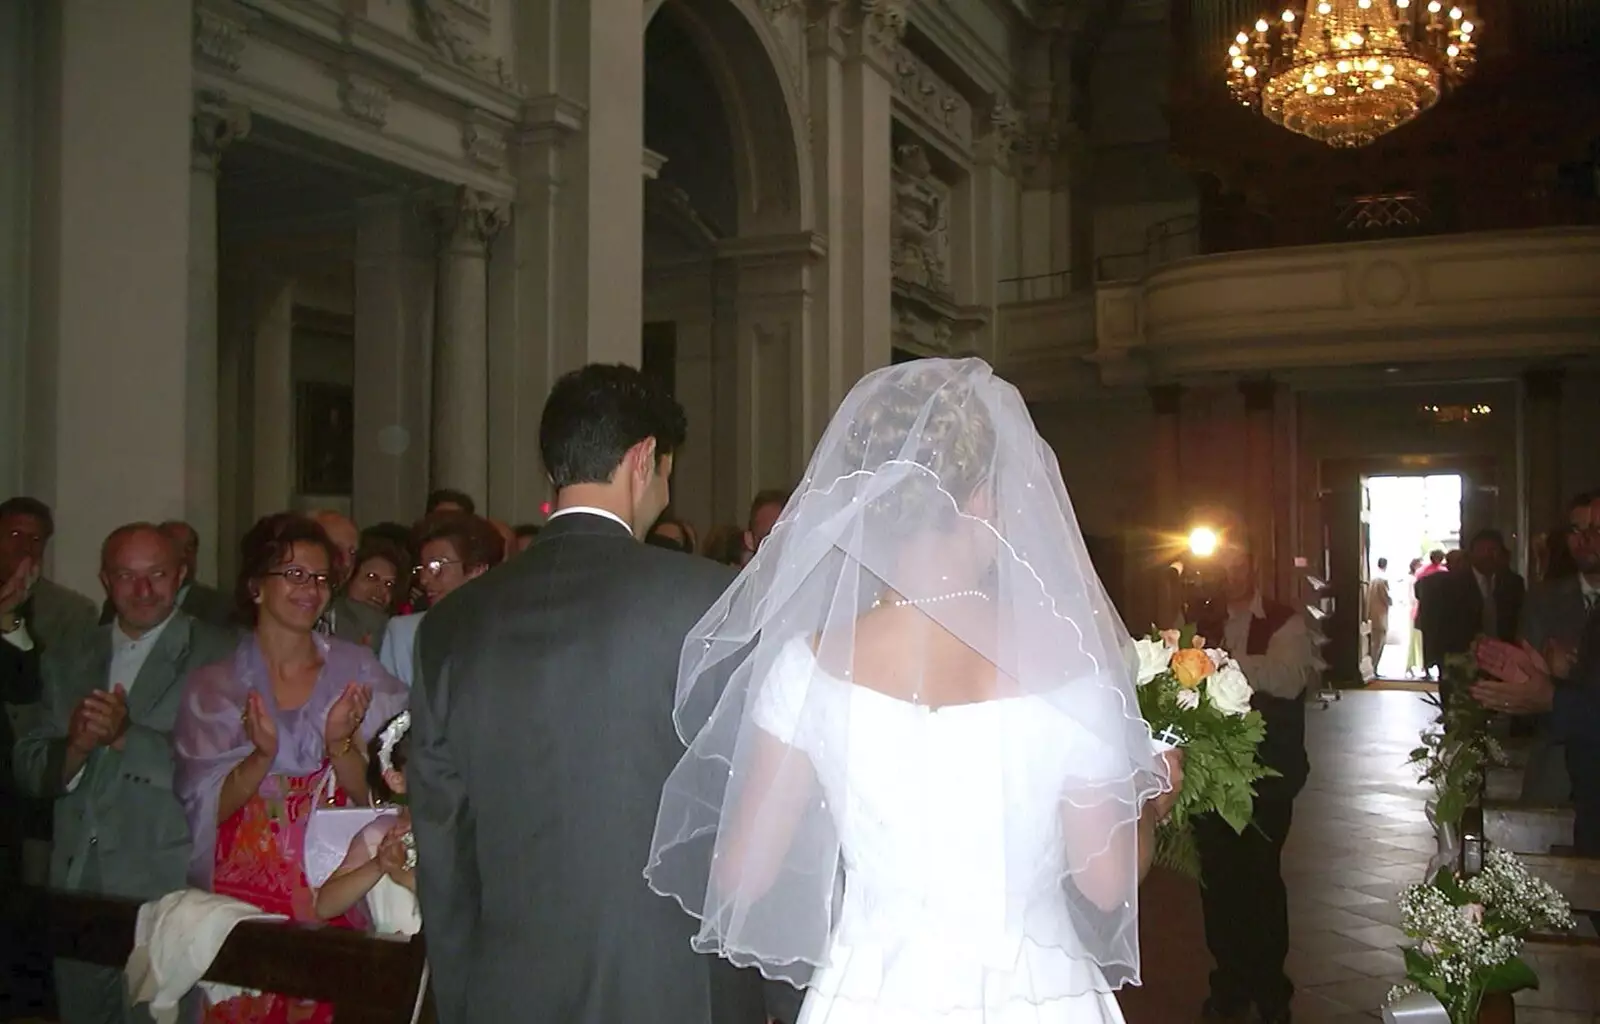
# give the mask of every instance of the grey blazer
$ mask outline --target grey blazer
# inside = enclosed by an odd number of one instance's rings
[[[1581,583],[1577,574],[1560,579],[1540,583],[1529,590],[1522,609],[1521,632],[1524,640],[1541,651],[1548,641],[1554,639],[1576,646],[1584,630],[1587,614],[1582,595]]]
[[[169,737],[188,674],[195,668],[230,655],[237,642],[236,634],[175,611],[129,691],[129,724],[121,752],[104,746],[93,751],[75,788],[68,792],[62,775],[68,724],[75,706],[92,690],[105,688],[110,662],[112,625],[96,627],[77,642],[48,649],[41,661],[42,713],[39,723],[15,745],[14,768],[20,790],[55,801],[50,885],[71,890],[92,886],[94,891],[140,899],[152,899],[184,886],[190,841],[183,809],[173,791],[173,761]]]
[[[711,561],[638,543],[618,522],[577,512],[553,519],[524,554],[467,584],[427,614],[418,633],[408,777],[419,858],[419,895],[441,1024],[515,1024],[528,1020],[582,1024],[701,1023],[763,1024],[761,976],[691,950],[697,923],[672,900],[652,893],[642,877],[664,781],[684,751],[672,721],[677,665],[686,633],[733,579],[733,572]]]

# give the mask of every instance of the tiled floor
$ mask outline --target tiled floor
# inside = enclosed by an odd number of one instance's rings
[[[1418,693],[1346,691],[1341,701],[1308,708],[1308,748],[1314,772],[1298,800],[1284,867],[1291,911],[1291,952],[1287,968],[1298,989],[1293,1011],[1296,1024],[1341,1024],[1373,1021],[1390,987],[1403,977],[1396,896],[1405,886],[1422,878],[1435,844],[1423,810],[1427,795],[1404,762],[1433,711]],[[1157,873],[1145,884],[1141,924],[1144,988],[1121,993],[1128,1024],[1185,1024],[1197,1020],[1211,962],[1204,946],[1197,887],[1184,879]],[[1597,1019],[1588,1014],[1564,1014],[1518,1006],[1518,1024],[1589,1024]]]

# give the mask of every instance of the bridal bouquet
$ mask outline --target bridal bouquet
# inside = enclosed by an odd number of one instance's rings
[[[1403,950],[1408,980],[1389,994],[1391,1004],[1423,992],[1439,1000],[1453,1024],[1475,1024],[1484,996],[1537,987],[1538,977],[1520,955],[1525,936],[1534,931],[1567,931],[1576,926],[1568,903],[1552,886],[1529,873],[1515,855],[1492,845],[1487,851],[1482,871],[1467,879],[1443,869],[1431,881],[1406,888],[1400,899],[1403,931],[1418,944]]]
[[[1192,819],[1199,815],[1215,812],[1241,834],[1253,818],[1254,781],[1276,774],[1257,760],[1257,748],[1266,733],[1262,716],[1250,707],[1253,691],[1239,666],[1224,650],[1208,649],[1192,627],[1155,633],[1135,641],[1139,658],[1137,693],[1140,711],[1159,743],[1185,749],[1184,786],[1167,820],[1158,828],[1155,862],[1197,878],[1200,870],[1192,833]]]

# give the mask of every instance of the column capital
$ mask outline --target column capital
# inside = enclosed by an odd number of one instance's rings
[[[194,169],[215,173],[222,151],[234,141],[248,134],[251,124],[250,111],[243,105],[229,101],[225,94],[209,90],[195,93],[193,102],[192,127],[192,157]]]
[[[1154,413],[1158,416],[1176,416],[1180,414],[1182,396],[1184,389],[1181,385],[1175,384],[1151,385],[1148,390]]]
[[[1276,381],[1268,376],[1263,378],[1249,378],[1239,381],[1238,387],[1244,399],[1246,413],[1271,412],[1275,407],[1277,390],[1278,386]]]
[[[447,191],[440,197],[436,208],[440,221],[443,243],[449,251],[465,251],[480,255],[491,239],[510,222],[511,204],[507,200],[464,186],[460,186]]]
[[[1526,397],[1531,401],[1557,402],[1561,399],[1564,374],[1562,369],[1554,367],[1543,367],[1526,370],[1522,375],[1522,380]]]

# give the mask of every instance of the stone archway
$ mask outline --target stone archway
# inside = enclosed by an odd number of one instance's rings
[[[650,16],[645,39],[645,142],[657,169],[646,189],[644,253],[645,362],[648,370],[669,367],[674,387],[690,418],[690,443],[678,464],[675,509],[700,525],[736,519],[756,489],[790,484],[803,467],[805,441],[812,435],[803,415],[813,404],[809,381],[811,270],[822,249],[813,232],[809,141],[800,81],[765,15],[749,0],[663,0]]]

